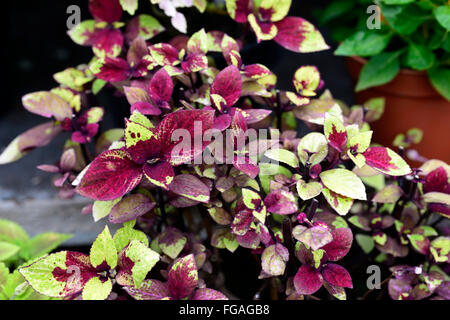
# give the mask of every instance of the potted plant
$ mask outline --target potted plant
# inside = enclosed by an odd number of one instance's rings
[[[373,124],[377,140],[389,145],[398,133],[405,132],[412,127],[417,127],[425,132],[423,142],[417,148],[424,157],[437,157],[450,161],[450,150],[441,148],[440,139],[449,140],[450,134],[446,126],[450,119],[450,91],[449,87],[450,71],[449,67],[450,49],[449,23],[450,7],[447,1],[397,1],[383,0],[377,1],[357,0],[355,1],[333,1],[322,16],[322,22],[328,24],[333,28],[332,35],[340,44],[334,54],[348,57],[346,61],[351,76],[356,82],[357,102],[361,103],[370,98],[379,96],[386,98],[386,109],[383,118]],[[378,4],[378,13],[370,10],[370,5]],[[378,26],[374,23],[375,19],[381,19]]]
[[[278,90],[276,76],[262,64],[245,64],[239,52],[242,45],[232,37],[220,31],[199,29],[189,36],[179,35],[162,43],[153,38],[165,29],[157,20],[145,13],[123,20],[123,10],[136,14],[136,1],[90,0],[90,11],[95,19],[82,22],[68,33],[76,43],[91,46],[95,55],[90,63],[56,73],[57,88],[24,95],[23,104],[28,111],[48,118],[47,122],[18,136],[0,155],[0,163],[5,164],[19,159],[34,148],[46,146],[56,135],[67,134],[60,159],[53,164],[41,164],[37,168],[56,175],[54,182],[62,197],[83,196],[93,200],[82,211],[106,226],[89,248],[71,248],[46,254],[65,239],[65,235],[54,235],[51,242],[43,236],[38,245],[15,224],[0,219],[0,297],[117,300],[218,300],[242,298],[303,300],[372,298],[373,289],[366,287],[367,279],[358,275],[372,264],[387,278],[379,283],[385,296],[394,299],[448,299],[448,269],[450,242],[445,224],[449,216],[449,165],[439,160],[429,160],[419,169],[411,168],[395,150],[373,143],[369,122],[380,117],[381,111],[374,102],[350,108],[334,100],[314,66],[294,66],[291,92]],[[260,41],[273,39],[287,49],[302,52],[319,51],[328,48],[319,32],[308,21],[287,15],[292,1],[226,1],[226,9],[232,19],[252,29]],[[95,97],[101,93],[121,96],[129,102],[129,114],[122,127],[99,131],[105,108],[95,104]],[[225,66],[217,66],[211,56],[211,51],[224,57]],[[297,137],[298,122],[307,126],[311,131]],[[105,223],[120,227],[114,233]],[[19,295],[21,289],[29,290],[29,295]],[[250,278],[254,285],[246,286]]]

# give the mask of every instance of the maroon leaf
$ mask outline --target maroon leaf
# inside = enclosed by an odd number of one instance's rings
[[[197,286],[198,282],[198,275],[197,266],[193,254],[184,257],[176,260],[176,262],[172,266],[168,274],[168,286],[172,297],[176,299],[182,299],[188,297],[194,290]]]
[[[353,236],[350,228],[339,228],[332,231],[333,241],[325,245],[323,248],[326,252],[329,260],[333,261],[337,261],[343,258],[349,251],[351,247],[353,239]]]
[[[245,156],[237,157],[237,156],[233,158],[233,164],[235,168],[247,175],[251,178],[253,179],[257,176],[259,172],[259,168],[251,159],[251,158]]]
[[[228,300],[228,298],[222,293],[218,291],[212,289],[206,288],[198,288],[191,297],[190,300]]]
[[[100,68],[99,72],[95,74],[96,77],[109,82],[116,82],[126,80],[128,77],[128,71],[129,67],[128,63],[124,59],[118,58],[114,58],[106,57],[104,64]]]
[[[255,231],[251,230],[250,230],[243,235],[236,235],[236,239],[241,246],[245,248],[254,249],[258,247],[260,243],[260,239],[258,235]]]
[[[189,174],[182,174],[174,177],[173,181],[170,185],[170,190],[175,193],[182,196],[192,200],[207,203],[210,198],[210,190],[208,186],[204,184],[201,180],[194,176]]]
[[[149,84],[148,92],[153,102],[159,107],[165,108],[169,108],[168,103],[170,100],[173,90],[173,84],[172,80],[170,76],[165,69],[161,68],[159,71],[154,74]]]
[[[23,133],[19,136],[18,145],[19,151],[23,153],[28,152],[37,147],[41,147],[47,145],[62,131],[60,126],[55,125],[54,122],[48,122],[30,129]]]
[[[331,284],[335,286],[349,288],[353,288],[352,280],[350,275],[347,270],[343,267],[339,265],[331,263],[328,263],[322,270],[322,275],[325,280]]]
[[[253,216],[252,211],[248,209],[243,209],[245,210],[239,210],[236,214],[232,223],[231,222],[231,227],[234,234],[239,235],[243,235],[247,233],[253,220]]]
[[[246,23],[247,21],[247,17],[252,11],[251,5],[251,1],[249,0],[235,0],[231,1],[226,1],[227,5],[234,2],[235,8],[232,8],[227,6],[228,11],[231,17],[236,21],[240,23]]]
[[[131,104],[130,112],[132,113],[137,110],[139,112],[142,114],[147,115],[152,115],[156,116],[161,114],[161,110],[157,107],[150,103],[149,102],[141,101],[142,102],[137,102],[132,105]]]
[[[224,98],[227,104],[227,107],[230,107],[234,105],[240,97],[242,88],[242,80],[239,69],[232,65],[227,67],[218,73],[212,84],[210,93],[219,95]]]
[[[323,278],[319,271],[311,266],[307,265],[302,265],[299,269],[294,278],[294,286],[297,292],[298,293],[307,295],[315,293],[316,291],[320,289],[323,283]]]
[[[122,8],[118,0],[89,0],[89,9],[92,15],[94,16],[96,20],[104,21],[110,23],[120,20],[122,15]]]
[[[172,182],[175,174],[172,166],[168,162],[164,161],[160,161],[152,164],[146,163],[143,168],[143,172],[145,177],[152,183],[157,186],[161,187],[167,190],[169,186]]]
[[[124,40],[122,33],[119,29],[106,28],[102,29],[96,29],[93,35],[93,40],[92,38],[94,52],[96,51],[107,56],[112,56],[116,55],[118,50],[119,52],[121,47],[122,48]]]
[[[437,168],[432,171],[427,175],[423,184],[423,189],[424,193],[433,192],[435,192],[450,193],[450,186],[449,186],[447,174],[444,168],[442,166]]]
[[[203,133],[207,130],[211,129],[214,121],[214,111],[210,110],[180,110],[169,114],[161,121],[156,130],[161,144],[161,158],[166,160],[175,166],[188,162],[194,159],[197,155],[201,154],[210,142],[203,140]],[[194,144],[196,141],[201,143]]]
[[[77,188],[78,193],[86,197],[103,201],[116,199],[126,194],[136,187],[140,182],[142,178],[142,170],[141,166],[133,162],[129,154],[122,150],[108,150],[99,155],[90,165]]]
[[[132,121],[126,119],[125,138],[126,145],[127,151],[132,158],[135,163],[144,164],[148,160],[157,157],[160,152],[161,147],[159,139],[154,131]]]
[[[113,223],[122,223],[133,220],[142,215],[148,212],[154,208],[155,203],[151,201],[148,197],[142,194],[133,194],[121,200],[113,206],[109,215],[109,221]]]

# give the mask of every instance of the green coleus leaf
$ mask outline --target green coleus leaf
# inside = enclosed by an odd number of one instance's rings
[[[432,50],[431,50],[426,46],[421,44],[413,43],[415,42],[410,42],[406,56],[405,62],[406,66],[419,71],[425,70],[431,68],[435,62],[436,58]]]
[[[425,254],[427,254],[430,246],[430,242],[428,238],[427,239],[424,235],[418,234],[409,234],[407,236],[410,242],[414,249],[420,253]]]
[[[262,223],[266,222],[265,221],[267,211],[265,206],[259,194],[254,191],[247,188],[243,188],[242,191],[244,205],[251,210],[254,217],[260,221]]]
[[[448,31],[450,31],[450,7],[447,3],[447,5],[443,5],[439,6],[434,9],[433,13],[436,19],[439,23],[442,26]]]
[[[314,66],[302,66],[294,73],[293,83],[295,87],[297,92],[302,96],[316,96],[316,91],[320,85],[321,81],[319,70]]]
[[[151,249],[146,245],[141,242],[136,240],[132,240],[128,246],[121,252],[120,257],[120,261],[119,265],[121,269],[118,274],[119,277],[121,273],[130,273],[135,287],[139,287],[142,282],[145,278],[147,274],[155,265],[159,260],[159,254]]]
[[[349,148],[354,152],[361,153],[367,150],[367,149],[370,145],[370,144],[372,137],[373,131],[365,131],[363,132],[358,132],[357,134],[353,135],[349,138],[348,145]]]
[[[103,201],[95,201],[92,208],[92,212],[95,223],[96,222],[105,217],[108,216],[115,204],[119,202],[122,198],[123,197],[119,197],[119,198],[113,200]]]
[[[82,294],[82,300],[104,300],[108,297],[112,290],[112,283],[110,279],[101,279],[98,277],[93,277],[86,283],[83,289]]]
[[[54,254],[49,255],[41,259],[26,267],[20,268],[19,271],[33,288],[39,292],[48,296],[57,297],[63,296],[62,293],[66,285],[65,282],[58,281],[53,275],[53,271],[57,268],[64,270],[66,270],[66,251],[62,251]]]
[[[380,232],[372,236],[373,239],[375,243],[381,246],[384,246],[386,244],[387,240],[387,236],[384,232]]]
[[[193,53],[198,53],[202,52],[203,53],[207,53],[208,51],[208,44],[207,35],[204,29],[201,29],[190,37],[187,43],[187,48],[188,52]]]
[[[83,85],[91,81],[94,77],[86,75],[84,71],[74,68],[68,68],[64,70],[53,75],[54,79],[59,83],[68,87],[71,89],[78,91],[83,91]]]
[[[436,262],[447,262],[448,260],[448,256],[450,252],[450,238],[441,236],[435,239],[431,242],[430,250]]]
[[[57,120],[63,121],[66,118],[72,118],[72,109],[68,102],[59,96],[51,92],[45,91],[40,91],[27,94],[22,97],[22,103],[25,108],[30,112],[49,118],[53,117]]]
[[[25,230],[19,225],[16,223],[12,221],[5,219],[0,219],[0,240],[19,244],[28,241],[29,237]]]
[[[299,165],[299,161],[297,157],[293,152],[283,149],[271,149],[267,151],[264,154],[267,158],[287,164],[293,168],[297,168]]]
[[[90,251],[90,260],[93,267],[97,267],[103,263],[106,262],[108,266],[112,269],[116,267],[118,257],[114,241],[109,230],[108,226],[105,226],[104,230],[98,236],[92,245]]]
[[[387,46],[392,36],[392,33],[381,34],[372,30],[362,30],[358,31],[343,41],[337,49],[335,53],[336,55],[349,56],[372,56],[380,54]]]
[[[443,97],[449,101],[450,101],[450,84],[448,80],[450,77],[450,70],[446,68],[440,67],[439,68],[435,68],[428,70],[428,74],[431,82],[433,86]]]
[[[116,249],[119,252],[132,241],[136,240],[141,242],[148,246],[149,242],[148,238],[142,231],[133,229],[136,221],[134,220],[124,223],[123,227],[116,231],[113,238]]]
[[[228,228],[222,228],[224,229],[219,229],[215,230],[211,238],[211,245],[214,247],[221,249],[225,249],[225,248],[231,252],[234,252],[239,246],[239,244],[234,234],[232,234],[230,229]]]
[[[364,185],[359,177],[354,173],[346,169],[333,169],[325,171],[320,174],[320,178],[322,182],[326,187],[334,192],[346,197],[352,198],[353,199],[366,200],[366,194]]]
[[[127,11],[130,15],[134,15],[134,14],[138,7],[138,0],[120,0],[120,4],[123,10]]]
[[[356,234],[355,237],[356,241],[363,251],[367,254],[368,254],[374,249],[375,245],[373,238],[371,236],[363,234]]]
[[[363,68],[361,71],[356,88],[356,91],[361,91],[368,88],[385,84],[391,81],[395,78],[398,73],[400,69],[400,62],[399,58],[403,51],[397,51],[395,52],[385,52],[378,55],[372,57],[369,61]]]
[[[329,189],[324,187],[322,190],[322,193],[330,206],[339,214],[342,215],[346,215],[349,211],[353,203],[353,199],[339,194],[334,192]]]
[[[404,193],[402,189],[399,186],[392,184],[385,187],[381,190],[376,193],[372,200],[373,202],[382,203],[395,203]]]
[[[90,40],[90,38],[94,31],[95,27],[96,21],[92,19],[88,20],[83,21],[75,26],[70,30],[69,29],[68,34],[73,41],[77,44],[82,45],[87,45]]]
[[[214,207],[209,209],[208,210],[208,211],[213,220],[217,223],[221,225],[229,225],[232,221],[232,217],[225,209],[218,207]]]
[[[69,234],[64,234],[51,232],[47,232],[38,235],[29,240],[21,250],[20,255],[26,260],[31,260],[39,257],[50,252],[55,249],[61,244],[73,236]]]
[[[298,196],[303,200],[308,200],[313,198],[317,196],[321,193],[322,189],[322,184],[318,182],[314,181],[307,183],[303,180],[299,180],[296,185]]]
[[[319,163],[327,157],[328,153],[328,143],[326,137],[322,134],[317,132],[313,132],[304,136],[300,141],[297,148],[297,153],[300,160],[303,165],[307,165],[306,164],[308,160],[311,165],[312,166]]]
[[[20,249],[20,246],[8,242],[2,241],[0,241],[0,261],[4,261],[12,257],[18,253]]]

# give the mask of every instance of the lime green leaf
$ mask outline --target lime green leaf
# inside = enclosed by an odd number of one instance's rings
[[[112,288],[112,283],[110,279],[106,279],[105,281],[99,280],[101,279],[97,277],[93,277],[86,283],[82,292],[82,296],[83,300],[104,300],[108,297],[111,292]]]
[[[313,198],[317,196],[321,193],[322,189],[322,184],[318,182],[314,181],[307,183],[303,180],[299,180],[296,185],[297,190],[299,197],[303,200],[308,200]]]
[[[125,256],[129,258],[134,264],[131,271],[134,284],[138,288],[142,282],[145,278],[147,274],[154,266],[159,260],[159,254],[149,248],[141,242],[133,239],[125,250]]]
[[[353,199],[366,200],[366,194],[364,185],[359,177],[351,171],[344,169],[339,169],[334,169],[325,171],[320,174],[321,181],[326,187],[334,192],[346,197],[352,198]]]
[[[299,166],[299,162],[296,156],[293,152],[283,149],[271,149],[267,151],[266,151],[264,155],[270,159],[284,163],[294,168],[296,168]]]
[[[113,206],[121,200],[121,196],[120,198],[112,200],[104,201],[95,201],[92,208],[93,217],[95,222],[96,222],[105,217],[108,216]]]
[[[0,241],[0,261],[4,261],[14,256],[20,249],[20,247],[18,246],[8,242]]]
[[[130,15],[134,15],[134,14],[138,7],[138,0],[120,0],[120,4],[123,10],[127,11]]]
[[[35,262],[28,266],[19,269],[19,271],[33,288],[40,293],[52,297],[61,297],[66,284],[65,282],[59,281],[52,275],[55,268],[59,268],[63,270],[67,270],[66,263],[66,251],[62,251],[54,254],[49,255]]]
[[[378,203],[395,203],[404,193],[402,189],[398,186],[393,184],[389,185],[388,185],[381,190],[377,192],[372,201]]]
[[[115,268],[117,264],[118,255],[116,249],[115,244],[109,230],[108,226],[105,226],[104,230],[98,236],[94,242],[91,247],[90,254],[90,260],[93,267],[96,267],[100,265],[105,261],[111,269]]]
[[[355,135],[351,136],[349,140],[349,146],[352,150],[352,151],[360,153],[365,151],[369,147],[372,137],[373,131],[366,131],[364,132],[360,132]]]
[[[26,242],[29,238],[28,234],[26,232],[21,226],[14,222],[9,220],[4,219],[0,219],[0,240],[3,240],[9,242],[17,243]]]
[[[116,231],[113,238],[117,252],[119,252],[132,241],[136,240],[141,242],[148,246],[149,242],[148,238],[142,231],[133,229],[135,221],[134,219],[130,224],[130,222],[126,223],[123,227]]]
[[[342,215],[346,215],[349,211],[353,203],[353,199],[351,198],[340,195],[324,187],[322,190],[322,193],[329,204],[338,214]]]
[[[41,256],[50,252],[55,249],[61,244],[73,236],[69,234],[64,234],[51,232],[47,232],[38,235],[34,237],[26,243],[20,254],[25,260],[29,260],[37,258]]]
[[[328,153],[328,145],[326,137],[322,134],[317,132],[313,132],[308,134],[303,137],[298,145],[297,149],[298,157],[304,166],[309,159],[311,166],[319,163],[327,157]]]
[[[379,55],[387,46],[392,36],[392,33],[382,34],[378,33],[373,30],[365,30],[361,31],[358,31],[343,41],[337,49],[335,53],[336,55],[349,56],[362,56],[360,57]]]

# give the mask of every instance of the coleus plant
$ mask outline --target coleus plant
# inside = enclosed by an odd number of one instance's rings
[[[70,198],[76,193],[93,200],[81,211],[98,223],[106,220],[120,227],[113,237],[107,226],[95,240],[89,252],[61,251],[42,256],[26,255],[15,275],[22,278],[39,294],[60,299],[234,299],[238,293],[229,291],[221,280],[226,274],[220,263],[222,249],[234,253],[239,248],[255,257],[257,264],[255,278],[266,284],[254,289],[256,297],[261,297],[270,283],[272,298],[295,300],[306,299],[343,299],[369,295],[352,288],[362,280],[352,277],[358,255],[391,273],[388,290],[393,299],[445,298],[450,245],[447,223],[450,208],[449,165],[439,160],[428,160],[419,168],[411,168],[401,157],[410,143],[406,136],[395,151],[372,142],[370,123],[382,115],[383,99],[375,99],[350,107],[334,99],[315,66],[294,66],[291,89],[283,90],[277,86],[277,76],[263,64],[246,64],[240,53],[248,36],[236,39],[219,30],[199,30],[190,35],[170,36],[156,19],[141,13],[122,23],[123,10],[132,15],[137,12],[137,1],[112,1],[90,0],[90,8],[95,20],[81,23],[68,33],[76,43],[93,47],[94,57],[88,64],[66,69],[54,75],[59,87],[26,95],[22,102],[27,110],[52,120],[17,136],[0,156],[2,165],[17,160],[32,149],[46,145],[58,134],[71,133],[56,164],[41,164],[38,168],[58,175],[54,183],[63,198]],[[274,40],[286,48],[298,52],[320,51],[328,48],[319,32],[302,18],[286,17],[292,1],[225,1],[232,20],[250,25],[259,40]],[[95,96],[110,92],[127,99],[130,113],[124,121],[124,128],[113,128],[100,133],[100,123],[107,108],[92,106]],[[410,255],[412,263],[404,270],[422,270],[419,276],[403,281],[396,272]],[[20,257],[20,244],[13,242],[4,247]],[[297,126],[302,121],[308,133],[297,136]],[[153,41],[157,33],[163,40]]]

